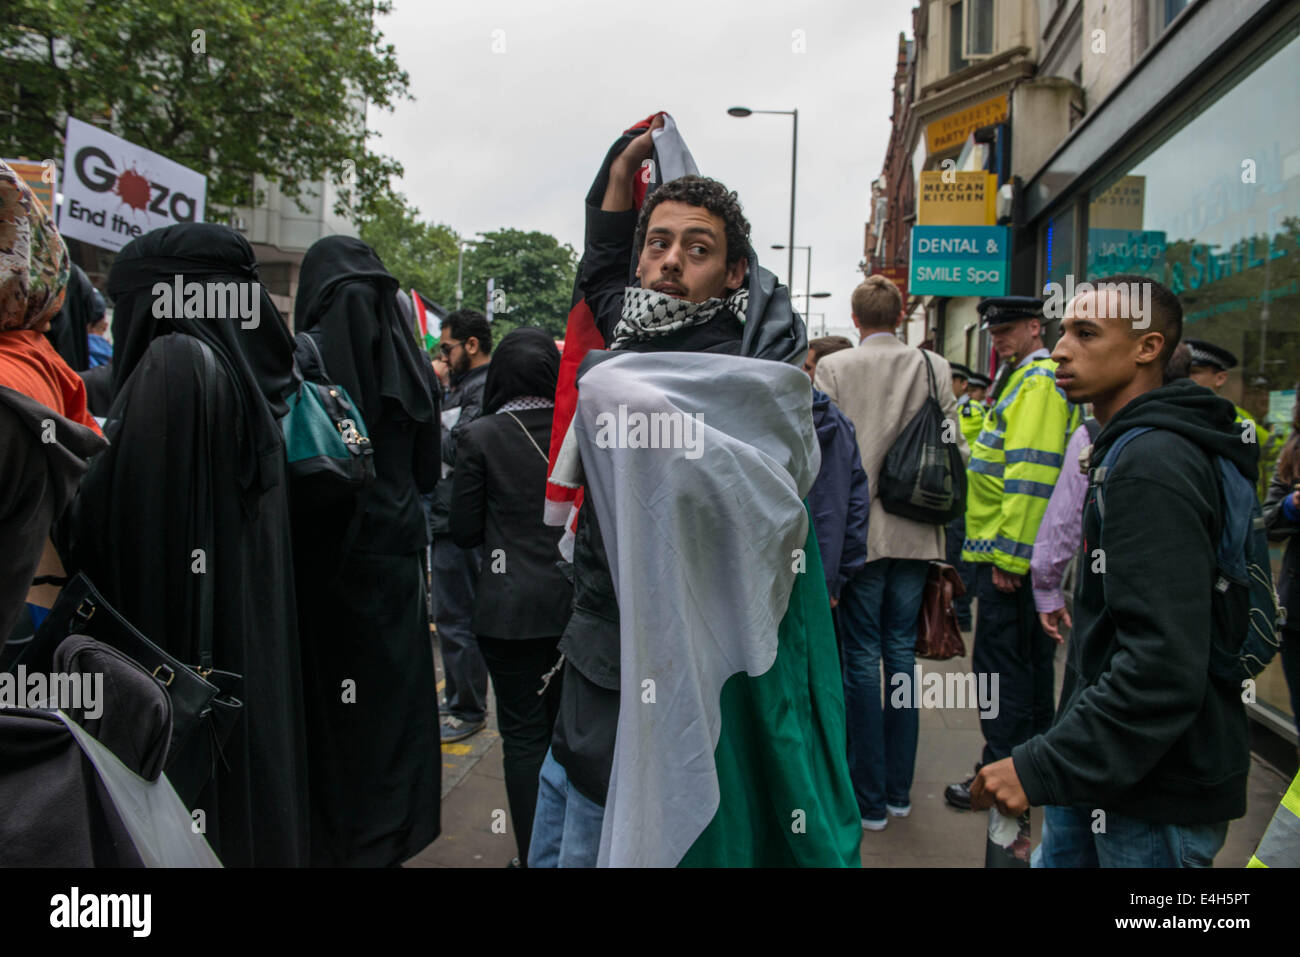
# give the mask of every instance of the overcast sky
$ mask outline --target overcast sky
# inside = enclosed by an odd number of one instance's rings
[[[789,116],[729,117],[728,106],[800,111],[796,244],[813,246],[812,290],[833,292],[833,298],[813,303],[813,312],[827,309],[830,325],[843,325],[862,252],[871,181],[881,170],[888,140],[892,82],[899,31],[910,32],[912,0],[660,0],[649,4],[618,0],[479,0],[396,0],[393,13],[378,23],[409,76],[412,96],[392,113],[371,109],[368,122],[382,136],[371,147],[399,159],[407,173],[397,186],[428,220],[444,222],[465,236],[502,227],[547,231],[581,252],[583,199],[608,147],[626,127],[661,108],[673,115],[703,174],[719,179],[738,192],[753,227],[753,243],[763,263],[785,279],[787,253],[768,246],[788,241],[791,125]],[[804,290],[804,252],[795,259],[795,291]],[[793,52],[801,37],[806,52]]]

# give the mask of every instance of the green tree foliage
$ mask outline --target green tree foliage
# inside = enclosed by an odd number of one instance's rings
[[[495,287],[504,298],[505,311],[495,313],[494,320],[498,337],[519,326],[537,326],[556,338],[563,338],[571,302],[578,258],[574,249],[546,233],[506,228],[483,234],[483,239],[464,254],[464,307],[483,310],[486,304],[486,283],[489,278],[495,279]]]
[[[371,204],[360,224],[359,237],[374,249],[390,273],[398,279],[402,289],[409,291],[414,288],[427,297],[448,308],[453,308],[457,261],[457,235],[447,225],[426,223],[419,219],[419,211],[408,204],[403,196],[397,194],[391,197],[384,197]]]
[[[0,125],[0,149],[6,155],[61,158],[66,115],[99,124],[111,132],[206,174],[208,203],[220,207],[255,203],[253,175],[262,174],[297,199],[304,184],[328,178],[344,187],[338,213],[349,197],[359,210],[387,194],[390,177],[402,174],[398,162],[370,151],[364,118],[367,105],[391,110],[395,101],[408,95],[408,78],[376,24],[392,5],[383,0],[10,0],[0,23],[0,88],[5,91],[4,123]]]

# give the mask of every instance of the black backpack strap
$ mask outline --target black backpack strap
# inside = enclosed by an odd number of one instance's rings
[[[1089,469],[1089,485],[1095,488],[1095,499],[1099,518],[1104,522],[1105,513],[1104,496],[1104,482],[1123,450],[1129,442],[1146,432],[1152,431],[1152,427],[1142,426],[1122,433],[1109,448],[1100,465]]]
[[[1095,442],[1102,429],[1101,423],[1096,419],[1092,417],[1085,417],[1083,424],[1087,431],[1090,442]]]

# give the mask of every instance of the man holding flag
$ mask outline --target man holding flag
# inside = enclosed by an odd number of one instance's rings
[[[797,368],[807,349],[804,322],[792,310],[788,290],[757,264],[739,201],[722,184],[699,175],[670,118],[660,113],[627,131],[611,149],[587,199],[587,235],[557,393],[547,520],[569,525],[564,544],[573,562],[574,607],[559,648],[565,654],[560,713],[542,772],[530,866],[857,864],[860,830],[846,764],[842,692],[824,580],[803,501],[820,459],[805,376]],[[671,447],[614,428],[639,417],[685,425]]]

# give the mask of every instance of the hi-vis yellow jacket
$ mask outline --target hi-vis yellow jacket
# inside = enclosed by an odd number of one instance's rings
[[[977,439],[982,429],[984,417],[986,409],[983,403],[974,403],[969,396],[963,395],[959,401],[957,407],[960,428],[967,442],[968,447],[973,450]]]
[[[1255,440],[1260,447],[1259,476],[1257,491],[1261,503],[1266,499],[1269,483],[1277,462],[1284,440],[1280,440],[1280,429],[1276,432],[1271,432],[1265,428],[1246,410],[1239,406],[1234,406],[1237,413],[1235,423],[1240,426],[1247,421],[1251,422],[1255,432]]]
[[[1298,774],[1283,797],[1255,853],[1249,862],[1247,867],[1300,867],[1300,774]]]
[[[1081,422],[1081,413],[1055,384],[1055,363],[1045,356],[1030,361],[1012,373],[994,407],[987,412],[969,463],[966,535],[962,556],[964,561],[991,563],[1012,574],[1028,574],[1035,536],[1061,469],[1068,438]]]

